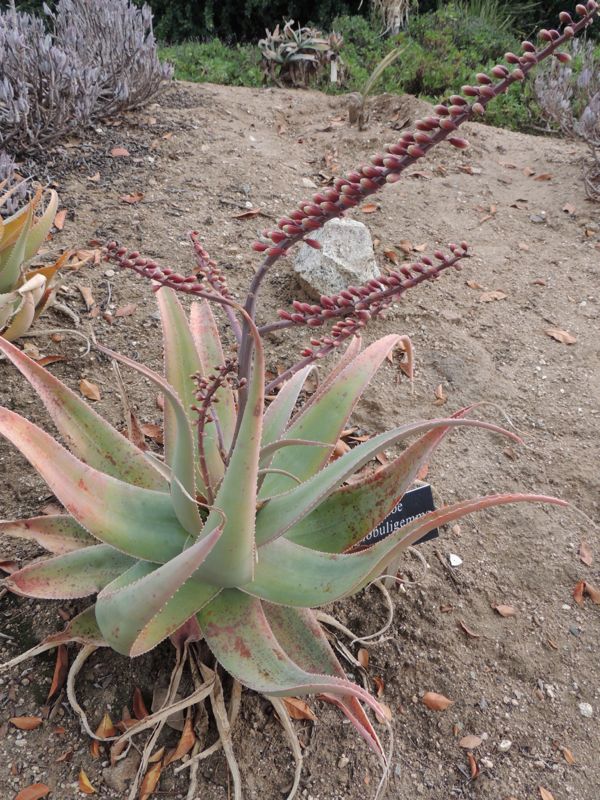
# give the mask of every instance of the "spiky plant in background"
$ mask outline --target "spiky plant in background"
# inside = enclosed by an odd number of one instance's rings
[[[233,778],[235,799],[241,798],[241,784],[229,734],[237,709],[241,684],[267,696],[274,705],[294,748],[298,768],[290,796],[298,789],[301,753],[281,696],[316,693],[339,706],[385,766],[388,760],[364,704],[386,721],[386,710],[365,690],[347,679],[320,625],[316,608],[353,594],[380,576],[391,560],[433,528],[475,511],[512,502],[566,503],[541,495],[501,494],[460,502],[429,513],[364,549],[355,548],[406,491],[447,433],[455,428],[476,427],[518,438],[491,424],[468,418],[472,408],[459,409],[452,417],[406,424],[375,436],[332,461],[333,449],[358,399],[384,358],[400,344],[408,354],[407,371],[413,367],[409,340],[390,334],[361,351],[359,333],[367,323],[410,289],[459,265],[468,254],[466,243],[452,245],[388,275],[312,304],[298,301],[275,322],[257,327],[254,313],[261,284],[272,265],[299,241],[319,247],[310,234],[378,190],[445,138],[460,149],[468,144],[454,133],[463,122],[483,113],[487,103],[549,55],[568,39],[591,23],[598,5],[577,6],[578,22],[563,14],[564,31],[541,31],[542,50],[526,41],[523,55],[506,54],[510,69],[500,64],[463,91],[474,103],[457,94],[371,162],[288,214],[253,247],[265,253],[243,307],[232,298],[222,274],[192,234],[197,263],[194,275],[182,276],[112,242],[106,246],[108,259],[154,282],[163,327],[165,377],[98,344],[103,353],[140,373],[164,394],[165,460],[146,454],[115,430],[63,384],[6,341],[0,340],[0,350],[22,372],[44,403],[69,450],[32,423],[6,408],[0,409],[0,431],[32,463],[64,507],[62,515],[1,522],[3,535],[33,540],[54,555],[14,571],[4,582],[11,591],[34,598],[96,598],[64,631],[7,663],[5,669],[36,653],[73,641],[85,644],[73,664],[67,686],[69,699],[92,737],[113,743],[115,758],[138,732],[153,729],[129,798],[133,798],[166,718],[208,696]],[[131,657],[143,654],[170,636],[178,657],[164,707],[116,737],[94,735],[74,694],[74,678],[93,649],[106,646]],[[325,335],[313,338],[297,363],[266,384],[263,335],[298,325],[330,328]],[[316,362],[342,345],[346,349],[314,394],[296,411],[299,394]],[[225,358],[211,304],[226,312],[237,344],[236,359]],[[417,436],[392,463],[370,476],[358,474],[381,450]],[[177,686],[186,663],[198,686],[187,699],[175,701]],[[229,713],[224,706],[219,667],[235,679]],[[193,296],[189,321],[177,298],[177,291]],[[158,756],[158,772],[173,756]],[[280,391],[266,408],[265,396]]]

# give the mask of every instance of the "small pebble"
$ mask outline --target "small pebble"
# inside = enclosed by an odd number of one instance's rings
[[[541,224],[546,223],[546,218],[547,216],[545,211],[541,211],[537,214],[530,215],[530,221],[536,224]]]
[[[452,567],[457,567],[462,565],[463,561],[458,555],[451,553],[448,556],[448,558],[449,562]]]
[[[593,716],[593,707],[588,703],[583,702],[578,705],[580,713],[583,717],[590,718]]]
[[[342,768],[346,767],[349,763],[349,759],[346,755],[342,755],[339,759],[337,764],[338,768]]]
[[[488,769],[492,769],[494,765],[492,761],[488,758],[482,758],[481,760],[481,764],[484,768]]]
[[[569,633],[570,633],[574,636],[578,637],[581,633],[581,629],[578,627],[574,625],[573,625],[569,627]]]
[[[511,748],[512,744],[511,740],[505,739],[499,742],[498,746],[498,750],[501,752],[506,752]]]
[[[115,270],[111,269],[108,269],[104,271],[104,276],[108,278],[111,278],[115,276]]]

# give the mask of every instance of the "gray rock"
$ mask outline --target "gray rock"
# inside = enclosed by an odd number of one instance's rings
[[[372,240],[368,229],[362,222],[346,219],[332,219],[312,237],[321,243],[321,250],[316,250],[303,244],[294,262],[294,269],[307,293],[314,297],[337,294],[350,285],[358,285],[381,275],[375,259]]]
[[[139,753],[132,747],[126,758],[118,762],[113,766],[108,767],[102,770],[102,776],[107,786],[111,789],[123,795],[131,782],[135,778],[141,759]]]

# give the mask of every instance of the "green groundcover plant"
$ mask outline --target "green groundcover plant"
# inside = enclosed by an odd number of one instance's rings
[[[462,149],[468,143],[455,133],[461,124],[484,113],[486,105],[547,57],[569,58],[557,48],[592,22],[598,5],[593,0],[576,8],[578,20],[561,13],[562,30],[540,31],[540,47],[524,41],[522,55],[506,54],[506,60],[443,104],[371,161],[299,205],[253,246],[264,255],[243,305],[234,300],[218,267],[192,233],[197,263],[193,274],[185,277],[111,241],[106,247],[108,259],[153,281],[162,322],[165,363],[164,376],[99,344],[99,350],[148,379],[164,396],[164,460],[151,455],[115,430],[72,391],[10,343],[0,339],[0,350],[20,371],[40,397],[68,448],[19,414],[0,407],[0,431],[32,464],[64,507],[64,514],[0,522],[1,535],[33,540],[52,554],[12,573],[3,583],[14,593],[41,599],[94,598],[62,631],[4,665],[6,669],[32,655],[74,641],[84,645],[72,665],[67,685],[68,697],[92,737],[112,743],[113,758],[120,757],[137,732],[152,730],[130,798],[134,797],[166,718],[209,696],[220,738],[232,772],[235,798],[241,798],[241,782],[229,738],[241,685],[263,694],[272,701],[293,744],[298,766],[290,797],[298,790],[301,755],[282,697],[315,693],[338,706],[385,765],[389,761],[367,707],[384,724],[389,713],[370,693],[347,678],[320,624],[318,608],[354,594],[378,578],[398,555],[432,529],[484,508],[519,502],[567,503],[541,494],[497,494],[460,502],[430,512],[368,547],[357,547],[407,490],[445,436],[457,427],[486,429],[519,440],[515,435],[469,416],[473,408],[463,408],[450,417],[408,423],[374,436],[332,460],[333,450],[361,393],[391,350],[402,343],[412,369],[410,342],[392,333],[361,350],[361,329],[408,290],[460,264],[469,254],[465,241],[378,278],[312,303],[297,301],[274,322],[259,326],[255,317],[258,293],[267,272],[299,241],[318,248],[313,232],[393,181],[442,140]],[[163,707],[117,736],[93,733],[75,696],[73,680],[91,651],[102,646],[134,658],[170,637],[177,651],[176,665]],[[328,330],[312,338],[297,362],[271,381],[265,378],[264,336],[295,326]],[[299,395],[316,362],[337,350],[342,354],[311,396],[298,407]],[[235,358],[225,357],[212,307],[224,310],[238,347]],[[380,471],[364,475],[359,471],[383,450],[410,439],[410,444]],[[186,663],[197,685],[190,697],[176,700],[177,689]],[[226,710],[219,674],[225,672],[234,679],[233,699]],[[169,752],[155,757],[153,775],[176,756]],[[178,292],[193,297],[189,319],[177,298]]]

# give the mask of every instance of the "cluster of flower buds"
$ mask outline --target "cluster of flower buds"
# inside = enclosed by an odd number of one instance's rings
[[[310,341],[311,346],[302,351],[302,357],[311,359],[321,358],[351,336],[355,335],[374,317],[378,315],[396,301],[409,289],[429,280],[434,280],[445,270],[451,267],[460,268],[460,261],[468,256],[466,241],[459,244],[451,243],[447,254],[439,250],[434,253],[434,260],[425,255],[419,261],[405,265],[386,275],[371,279],[359,287],[351,286],[334,296],[321,296],[319,305],[300,301],[293,301],[293,311],[279,310],[280,322],[265,326],[259,329],[262,333],[302,324],[313,329],[333,322],[329,334],[319,339],[315,338]]]
[[[215,261],[211,258],[199,241],[199,233],[196,231],[191,231],[189,236],[193,246],[197,264],[193,273],[215,290],[215,292],[225,297],[230,296],[229,289],[225,277]]]
[[[279,220],[275,229],[263,231],[263,239],[253,243],[254,250],[266,253],[267,264],[285,254],[292,245],[301,240],[312,247],[319,248],[321,244],[310,236],[330,219],[340,216],[385,185],[399,180],[403,171],[425,156],[432,147],[444,140],[460,149],[468,148],[468,141],[454,134],[461,124],[484,113],[488,102],[508,90],[511,84],[523,80],[528,72],[543,59],[553,55],[563,63],[569,60],[569,54],[557,52],[557,48],[592,23],[598,8],[597,0],[588,0],[587,5],[579,4],[575,10],[580,20],[574,21],[568,12],[561,12],[560,19],[564,30],[544,30],[540,32],[541,48],[537,49],[530,41],[523,42],[521,56],[507,52],[505,58],[510,67],[500,64],[493,67],[490,74],[478,73],[475,85],[462,86],[463,95],[452,95],[448,102],[434,107],[435,114],[419,120],[415,123],[415,131],[404,133],[397,142],[387,147],[385,153],[373,155],[371,162],[342,178],[335,179],[332,187],[321,190],[309,201],[302,201],[297,208]]]
[[[130,269],[143,277],[153,280],[161,286],[167,286],[183,292],[215,300],[223,295],[205,282],[205,275],[199,271],[195,275],[184,276],[169,268],[162,268],[153,260],[142,257],[138,251],[132,251],[127,254],[127,249],[115,241],[111,241],[104,246],[105,259],[122,268]]]

